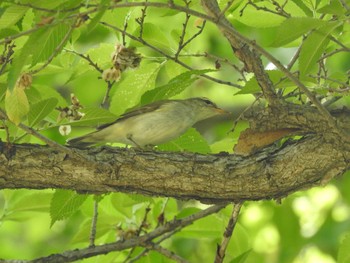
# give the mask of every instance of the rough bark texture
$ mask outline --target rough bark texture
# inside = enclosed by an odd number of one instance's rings
[[[193,198],[204,202],[215,203],[231,201],[270,199],[283,197],[295,191],[328,182],[332,178],[343,174],[349,167],[350,154],[348,142],[339,141],[339,137],[331,131],[327,132],[321,128],[326,125],[321,122],[311,122],[303,131],[315,130],[315,133],[307,135],[301,140],[288,142],[279,148],[272,146],[247,157],[226,154],[204,155],[189,153],[174,153],[150,151],[140,151],[132,149],[102,147],[85,150],[76,150],[76,154],[68,155],[57,151],[45,146],[33,145],[15,145],[11,157],[2,143],[0,158],[0,188],[27,188],[31,189],[60,188],[75,190],[79,192],[100,193],[116,191],[141,193],[158,196],[170,196],[180,199],[186,199]],[[317,111],[306,108],[296,114],[285,114],[282,110],[275,111],[267,110],[253,114],[255,118],[261,120],[261,127],[266,120],[270,120],[268,126],[278,127],[283,126],[295,127],[304,125],[305,116],[310,117],[311,111],[317,120]],[[340,127],[348,130],[350,125],[350,117],[347,111],[335,114]],[[322,133],[317,133],[317,126]],[[252,127],[259,126],[256,122]]]

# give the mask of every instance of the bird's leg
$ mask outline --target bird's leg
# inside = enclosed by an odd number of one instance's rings
[[[126,136],[128,140],[132,142],[136,147],[142,149],[142,147],[135,142],[132,137],[132,134],[127,134]]]

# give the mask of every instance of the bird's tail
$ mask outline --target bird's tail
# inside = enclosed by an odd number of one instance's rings
[[[82,136],[78,137],[67,140],[67,144],[71,146],[73,146],[79,148],[85,148],[93,145],[96,144],[96,139],[95,141],[93,136],[92,136],[95,132]]]

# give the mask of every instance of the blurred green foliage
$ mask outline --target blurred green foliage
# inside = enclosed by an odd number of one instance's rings
[[[240,131],[247,127],[246,122],[239,122],[233,132],[229,132],[239,114],[256,100],[252,94],[261,90],[252,74],[242,76],[232,65],[240,65],[228,43],[213,24],[207,23],[202,33],[185,47],[178,59],[195,70],[190,71],[142,42],[126,37],[126,46],[134,46],[143,57],[139,68],[123,72],[121,80],[110,87],[108,111],[100,107],[108,89],[108,83],[101,78],[101,72],[76,53],[88,56],[102,71],[112,67],[111,56],[117,43],[122,43],[123,38],[120,32],[99,22],[102,21],[122,29],[127,23],[127,32],[138,38],[140,32],[141,7],[106,9],[115,1],[67,1],[22,0],[20,5],[8,0],[0,3],[0,40],[13,37],[15,43],[13,61],[0,75],[0,108],[5,109],[17,121],[33,127],[49,138],[64,145],[66,137],[58,132],[59,126],[70,124],[73,130],[69,137],[82,134],[101,124],[110,122],[129,108],[156,100],[170,98],[207,97],[234,114],[234,118],[216,121],[213,125],[198,125],[200,133],[193,129],[178,139],[160,146],[158,150],[179,151],[183,150],[204,153],[232,152]],[[296,193],[282,200],[282,205],[273,201],[245,202],[227,252],[225,262],[314,263],[349,262],[350,200],[350,175],[346,174],[330,185]],[[317,74],[317,62],[322,54],[339,48],[328,36],[332,36],[345,45],[350,43],[349,25],[346,11],[336,0],[286,1],[285,10],[291,17],[287,18],[272,12],[261,10],[241,0],[234,1],[226,15],[239,32],[255,40],[283,63],[288,63],[296,50],[300,47],[300,58],[291,69],[300,72],[307,85],[320,95],[342,96],[334,106],[350,106],[349,97],[335,89],[347,80],[350,63],[349,52],[335,54],[327,59],[326,65],[330,78],[321,81],[309,76]],[[1,190],[0,195],[0,259],[30,259],[71,249],[88,247],[95,198],[66,191]],[[162,212],[167,220],[192,214],[206,206],[193,201],[179,202],[173,199],[147,197],[130,194],[113,193],[100,198],[96,245],[120,239],[124,232],[137,230],[148,207],[152,208],[147,221],[149,229],[155,228]],[[192,262],[212,262],[231,213],[232,205],[219,213],[202,219],[163,242],[164,246]],[[177,51],[185,14],[173,10],[149,8],[143,26],[143,41],[170,56]],[[73,121],[59,117],[58,107],[70,107],[70,93],[75,94],[84,108],[79,110],[85,115],[82,119]],[[17,79],[24,72],[36,71],[47,62],[54,51],[58,53],[47,66],[33,75],[33,81],[29,88],[6,97],[6,93],[16,88]],[[268,73],[277,88],[285,95],[292,94],[296,87],[274,68]],[[6,121],[11,142],[19,143],[43,143]],[[130,251],[124,251],[88,259],[83,262],[122,262]],[[89,5],[99,6],[99,12],[92,12],[87,22],[81,21],[70,33],[71,17],[90,9]],[[202,21],[192,16],[188,21],[185,40],[197,33]],[[137,262],[169,262],[166,258],[155,252],[150,252]],[[220,80],[240,85],[242,89],[197,77],[203,73]],[[275,10],[274,2],[281,3],[285,1],[251,1],[260,7]],[[289,100],[297,104],[306,99],[302,96],[289,96]],[[38,26],[39,30],[17,38],[15,36]],[[7,140],[6,130],[0,129],[0,140]],[[200,5],[193,0],[191,8],[202,12]],[[48,12],[35,7],[50,10],[73,10],[68,12]],[[137,247],[131,257],[138,255],[143,250]],[[225,8],[227,1],[220,1],[220,6]],[[309,33],[310,37],[303,41],[303,36]],[[265,60],[266,67],[272,66]]]

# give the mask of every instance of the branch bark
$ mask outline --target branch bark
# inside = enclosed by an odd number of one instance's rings
[[[290,110],[289,114],[269,109],[254,115],[256,119],[261,119],[261,128],[265,122],[265,129],[285,127],[292,128],[304,126],[307,132],[314,132],[297,141],[286,142],[283,147],[277,148],[272,146],[250,156],[245,157],[224,153],[213,155],[204,155],[192,153],[183,153],[148,151],[141,151],[134,149],[103,147],[83,150],[73,149],[77,154],[69,154],[61,152],[46,146],[32,145],[14,145],[15,153],[9,154],[3,142],[0,146],[0,164],[2,168],[0,172],[0,188],[22,188],[33,189],[56,188],[70,189],[82,193],[102,193],[118,191],[125,192],[134,192],[148,195],[161,196],[170,196],[179,199],[195,199],[208,203],[237,202],[245,200],[257,200],[283,197],[295,191],[326,183],[332,178],[343,174],[349,167],[350,154],[348,142],[343,142],[338,135],[321,128],[328,126],[321,122],[317,122],[318,111],[311,107],[309,112],[305,106],[302,111],[294,111]],[[334,114],[338,123],[343,129],[350,130],[350,115],[346,112]],[[258,127],[258,123],[253,123],[250,127]]]

